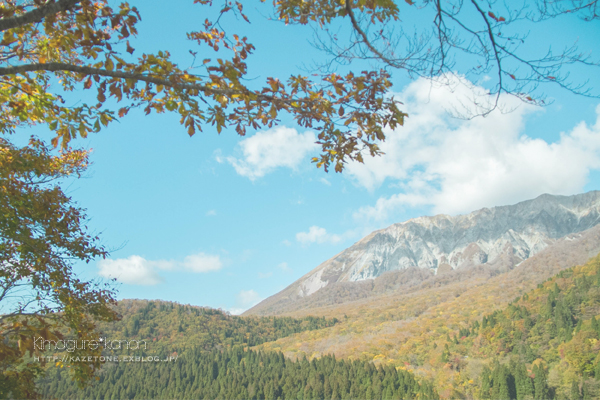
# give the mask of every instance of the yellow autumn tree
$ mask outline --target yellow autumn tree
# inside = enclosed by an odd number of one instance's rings
[[[31,398],[35,396],[34,379],[42,372],[44,352],[36,342],[68,338],[77,341],[96,339],[94,320],[113,320],[118,316],[109,306],[114,303],[112,290],[77,279],[72,269],[72,260],[88,261],[108,254],[97,243],[98,239],[87,234],[84,229],[85,215],[57,185],[61,179],[80,174],[87,166],[87,152],[66,148],[59,154],[53,154],[49,148],[38,140],[32,138],[27,146],[20,148],[0,137],[0,389],[0,398]],[[71,366],[76,380],[84,382],[100,364],[96,361],[88,363],[77,363]],[[100,353],[89,349],[77,351],[79,356],[94,356]],[[29,355],[38,357],[38,361],[27,359]]]

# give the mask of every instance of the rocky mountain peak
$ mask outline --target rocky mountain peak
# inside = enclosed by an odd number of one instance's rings
[[[326,261],[275,296],[284,297],[290,300],[306,297],[335,283],[357,282],[376,278],[387,272],[416,268],[425,269],[434,273],[447,273],[453,270],[484,265],[494,266],[503,263],[510,263],[509,268],[538,253],[564,236],[590,229],[600,223],[600,190],[571,196],[558,196],[546,194],[514,205],[484,208],[465,215],[451,216],[447,215],[425,216],[398,223],[372,233],[337,255]]]

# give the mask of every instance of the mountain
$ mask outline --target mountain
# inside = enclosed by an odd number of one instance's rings
[[[555,196],[547,194],[513,205],[482,209],[466,215],[453,216],[443,215],[415,218],[372,233],[350,247],[320,265],[285,289],[248,310],[245,314],[278,314],[311,306],[315,297],[326,298],[333,302],[340,302],[339,297],[332,294],[341,291],[355,294],[353,298],[381,294],[381,290],[374,290],[374,283],[383,278],[418,283],[436,276],[464,271],[487,269],[493,271],[506,271],[556,243],[560,238],[592,228],[600,223],[600,190],[571,196]]]

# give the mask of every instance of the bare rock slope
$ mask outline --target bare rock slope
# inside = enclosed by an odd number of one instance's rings
[[[552,245],[559,239],[567,235],[588,230],[600,223],[600,190],[572,196],[555,196],[546,194],[514,205],[482,209],[466,215],[453,216],[443,215],[416,218],[374,232],[332,258],[326,261],[282,291],[270,297],[246,312],[246,314],[278,314],[297,307],[299,302],[307,304],[310,297],[328,297],[325,292],[353,292],[358,296],[368,296],[376,286],[372,283],[375,278],[379,281],[387,277],[397,280],[400,275],[403,280],[424,280],[436,274],[450,273],[456,270],[468,270],[482,266],[495,270],[509,269]]]

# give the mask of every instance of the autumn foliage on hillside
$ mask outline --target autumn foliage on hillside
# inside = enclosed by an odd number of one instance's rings
[[[97,376],[98,381],[84,389],[79,388],[66,378],[64,369],[49,367],[44,378],[37,382],[45,398],[95,398],[102,396],[117,398],[205,398],[250,399],[381,398],[421,398],[434,399],[438,397],[431,382],[418,379],[410,372],[390,367],[375,366],[367,361],[336,360],[335,356],[327,356],[309,361],[306,357],[296,361],[285,359],[281,352],[251,351],[247,347],[303,331],[317,330],[335,325],[338,320],[319,317],[306,317],[298,319],[287,317],[236,317],[214,309],[181,305],[173,303],[127,300],[119,303],[117,309],[123,316],[121,321],[101,326],[107,338],[149,339],[149,348],[139,351],[117,351],[110,354],[160,355],[160,360],[175,356],[177,360],[144,364],[138,363],[107,363]]]
[[[217,309],[185,305],[163,301],[125,300],[119,302],[115,310],[123,316],[121,321],[98,325],[100,329],[106,337],[153,340],[153,350],[178,351],[194,347],[210,350],[217,348],[229,348],[235,345],[253,346],[304,331],[321,329],[335,325],[338,319],[310,316],[301,318],[281,317],[243,317],[232,315]]]
[[[436,280],[424,281],[420,288],[415,287],[390,295],[361,300],[341,305],[314,309],[310,311],[340,318],[340,323],[330,328],[303,333],[262,344],[259,348],[280,351],[290,358],[317,357],[332,353],[341,358],[367,360],[379,365],[389,365],[408,370],[433,381],[441,398],[481,398],[483,380],[486,375],[490,381],[487,392],[493,400],[503,386],[516,396],[516,385],[499,384],[498,373],[512,383],[525,368],[535,395],[535,368],[547,377],[547,396],[569,398],[574,382],[582,395],[597,396],[598,337],[593,336],[593,318],[600,320],[600,307],[597,257],[584,266],[565,269],[567,263],[585,259],[585,254],[597,248],[598,233],[595,228],[582,236],[582,240],[573,247],[573,242],[542,253],[509,271],[489,274],[455,271]]]

